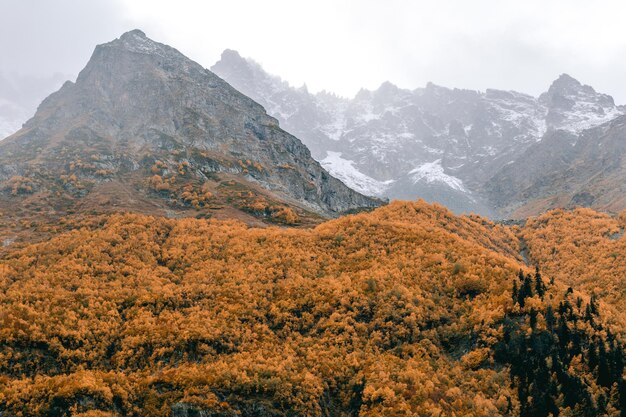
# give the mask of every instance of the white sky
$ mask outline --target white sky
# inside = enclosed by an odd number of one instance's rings
[[[626,103],[626,1],[540,0],[440,0],[436,1],[368,0],[353,1],[341,0],[290,1],[284,0],[222,0],[216,1],[164,0],[0,0],[0,72],[46,76],[56,72],[74,77],[87,61],[95,45],[114,39],[127,30],[138,28],[157,41],[170,44],[206,67],[213,65],[224,49],[231,48],[261,63],[265,69],[298,86],[305,82],[311,91],[327,90],[351,97],[362,87],[377,88],[385,79],[405,88],[421,87],[430,81],[443,86],[484,90],[488,88],[512,89],[537,95],[544,91],[559,74],[565,72],[600,91],[613,95],[618,103]]]

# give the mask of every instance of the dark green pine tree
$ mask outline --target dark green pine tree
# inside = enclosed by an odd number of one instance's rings
[[[520,289],[519,288],[518,297],[518,302],[522,308],[525,304],[525,299],[528,297],[532,297],[533,295],[532,284],[530,275],[527,275],[524,279],[524,280]]]
[[[583,301],[581,297],[577,297],[576,300],[576,304],[577,308],[579,311],[581,310]]]
[[[539,271],[539,267],[537,266],[536,265],[535,276],[535,292],[539,295],[541,299],[543,299],[545,292],[546,288]]]
[[[532,398],[532,401],[528,410],[529,411],[528,415],[535,417],[546,417],[551,414],[558,415],[558,408],[554,399],[550,394],[552,390],[551,388],[550,373],[543,358],[538,361],[538,367],[534,373],[534,377],[532,381],[532,386],[530,394]]]
[[[533,331],[536,330],[537,325],[537,321],[538,313],[535,308],[531,308],[529,315],[529,320],[530,326]]]
[[[553,331],[556,320],[555,318],[554,311],[551,305],[548,305],[546,309],[545,316],[546,323],[548,330],[552,332]]]
[[[585,310],[584,320],[589,323],[593,325],[593,316],[592,309],[590,304],[587,304]]]
[[[587,352],[587,363],[590,369],[593,371],[598,367],[598,356],[596,348],[596,346],[593,339],[589,341],[589,344]]]
[[[603,342],[601,340],[598,346],[598,372],[597,381],[599,385],[609,388],[612,384],[611,377],[611,372],[610,368],[609,359]]]
[[[624,376],[624,347],[619,343],[613,342],[611,348],[610,361],[610,365],[612,373],[612,381],[620,381]]]
[[[514,279],[512,291],[512,295],[513,305],[516,305],[518,302],[519,291],[517,283],[516,279],[515,281]]]
[[[596,315],[596,316],[599,314],[597,297],[596,296],[594,293],[591,297],[590,302],[590,308],[591,314]]]
[[[567,349],[569,343],[571,339],[570,331],[566,320],[564,315],[560,315],[558,319],[557,333],[559,345],[559,356],[564,360],[568,358],[568,354]]]

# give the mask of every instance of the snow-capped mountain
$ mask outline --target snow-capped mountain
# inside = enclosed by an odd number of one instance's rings
[[[623,108],[616,106],[612,98],[563,74],[539,98],[513,91],[489,90],[484,92],[446,88],[429,83],[425,87],[412,90],[402,89],[386,81],[375,91],[362,89],[352,100],[325,93],[311,94],[305,87],[295,88],[279,78],[268,74],[254,61],[242,58],[236,51],[226,50],[221,59],[211,69],[237,89],[263,105],[269,113],[278,119],[282,127],[302,140],[327,170],[351,187],[365,194],[391,198],[414,199],[418,197],[440,202],[459,212],[470,211],[493,215],[492,206],[482,195],[485,183],[496,173],[542,139],[547,132],[565,130],[575,134],[613,119],[625,113]]]
[[[616,106],[612,97],[605,94],[597,93],[592,87],[582,84],[567,74],[563,74],[551,85],[548,91],[539,97],[539,101],[547,110],[546,120],[554,130],[559,129],[569,131],[573,133],[579,133],[584,130],[604,123],[624,114],[623,110]]]
[[[500,212],[513,217],[522,218],[555,208],[590,207],[599,210],[618,213],[626,209],[626,114],[613,119],[594,128],[588,129],[577,135],[566,130],[558,130],[547,133],[542,140],[532,145],[513,162],[503,167],[484,186],[492,205]]]

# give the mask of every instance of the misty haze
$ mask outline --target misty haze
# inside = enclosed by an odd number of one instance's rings
[[[626,33],[621,2],[416,1],[264,2],[137,1],[7,0],[0,8],[0,416],[220,416],[224,417],[335,416],[626,416],[625,344],[626,340],[626,83]]]

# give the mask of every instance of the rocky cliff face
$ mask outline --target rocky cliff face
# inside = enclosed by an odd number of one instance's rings
[[[279,78],[269,75],[256,63],[228,50],[211,69],[236,87],[265,106],[270,114],[277,117],[284,128],[300,137],[324,167],[351,187],[369,195],[408,199],[419,197],[444,203],[456,211],[472,211],[496,216],[509,214],[502,207],[493,185],[487,185],[495,174],[515,161],[546,136],[549,143],[554,131],[562,130],[564,135],[576,135],[585,130],[612,120],[624,113],[624,109],[615,105],[612,98],[580,83],[568,75],[562,75],[538,98],[512,91],[490,90],[483,92],[446,88],[431,84],[412,91],[399,88],[390,83],[384,83],[375,91],[362,90],[352,99],[345,99],[325,93],[311,94],[304,88],[293,88]]]
[[[218,198],[226,180],[237,182],[239,195],[258,193],[282,203],[325,215],[333,215],[357,209],[379,206],[381,202],[355,192],[327,173],[298,139],[282,130],[276,119],[268,115],[262,106],[239,92],[217,76],[170,47],[150,40],[140,31],[132,31],[109,43],[97,46],[88,64],[79,75],[75,83],[69,82],[42,102],[36,114],[19,132],[0,143],[0,175],[5,191],[13,194],[34,193],[83,199],[110,183],[125,185],[130,195],[143,193],[142,186],[152,187],[153,195],[163,195],[195,205],[227,204],[234,196],[210,203],[211,198]],[[211,182],[213,189],[206,191],[205,182]]]
[[[541,95],[537,101],[547,110],[545,117],[546,125],[552,130],[564,130],[576,133],[611,120],[623,114],[624,110],[616,106],[612,97],[608,95],[596,92],[591,86],[584,85],[567,74],[563,74],[550,86],[549,90]]]
[[[486,188],[496,206],[500,211],[516,217],[523,217],[554,208],[590,207],[611,212],[619,212],[626,209],[626,116],[621,116],[594,128],[585,130],[579,134],[560,130],[548,133],[542,140],[529,148],[513,162],[497,172],[487,183]]]

